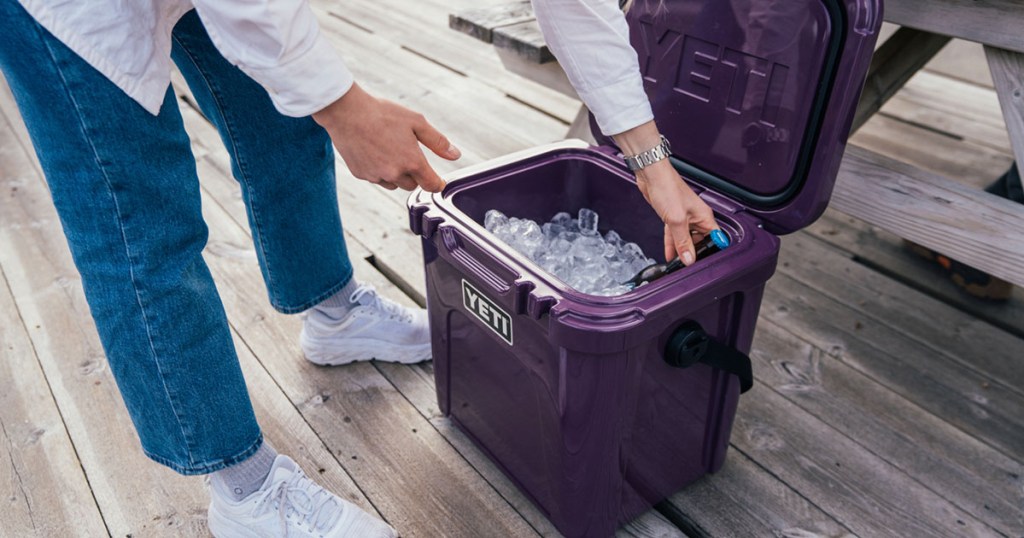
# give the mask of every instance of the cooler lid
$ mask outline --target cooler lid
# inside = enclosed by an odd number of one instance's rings
[[[635,0],[627,13],[631,41],[638,54],[645,85],[659,128],[672,145],[674,163],[684,176],[733,199],[764,219],[767,226],[776,233],[789,233],[812,223],[824,210],[830,196],[881,22],[881,0]],[[601,136],[594,126],[599,142],[612,143],[609,138]]]

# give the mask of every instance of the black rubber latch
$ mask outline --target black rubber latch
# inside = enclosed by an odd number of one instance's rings
[[[711,338],[701,326],[696,321],[688,321],[678,328],[669,339],[664,356],[666,363],[676,368],[687,368],[699,362],[738,376],[740,381],[741,393],[745,393],[752,388],[753,382],[752,367],[750,359],[747,355],[732,347],[721,343]]]

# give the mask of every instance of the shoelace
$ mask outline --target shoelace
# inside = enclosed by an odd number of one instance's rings
[[[373,286],[367,285],[363,285],[356,290],[350,297],[350,301],[354,303],[361,303],[361,298],[368,295],[371,299],[369,305],[386,314],[391,319],[396,319],[408,323],[412,321],[413,317],[411,313],[399,304],[383,298],[378,294]]]
[[[276,504],[281,528],[282,536],[288,537],[287,517],[289,509],[314,530],[319,531],[330,529],[340,519],[343,509],[332,494],[311,480],[300,470],[296,470],[288,480],[279,482],[264,492],[259,499],[252,515],[256,516],[266,512],[271,506]]]

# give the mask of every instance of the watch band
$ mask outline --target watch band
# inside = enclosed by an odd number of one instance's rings
[[[671,155],[671,147],[669,141],[663,136],[661,136],[661,141],[658,145],[651,149],[632,156],[624,156],[625,161],[630,170],[635,172],[640,170],[667,158]]]

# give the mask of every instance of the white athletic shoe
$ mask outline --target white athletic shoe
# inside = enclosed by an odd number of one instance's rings
[[[321,365],[341,365],[373,359],[381,361],[411,364],[431,359],[431,346],[427,315],[424,309],[409,309],[378,295],[373,286],[362,283],[349,299],[358,305],[346,314],[333,318],[330,307],[316,307],[307,312],[300,336],[300,344],[308,361]]]
[[[208,527],[215,538],[397,538],[397,532],[384,522],[331,493],[308,478],[290,457],[278,455],[266,481],[260,489],[241,501],[234,502],[229,495],[219,491],[218,487],[211,487],[211,502],[208,515]]]

